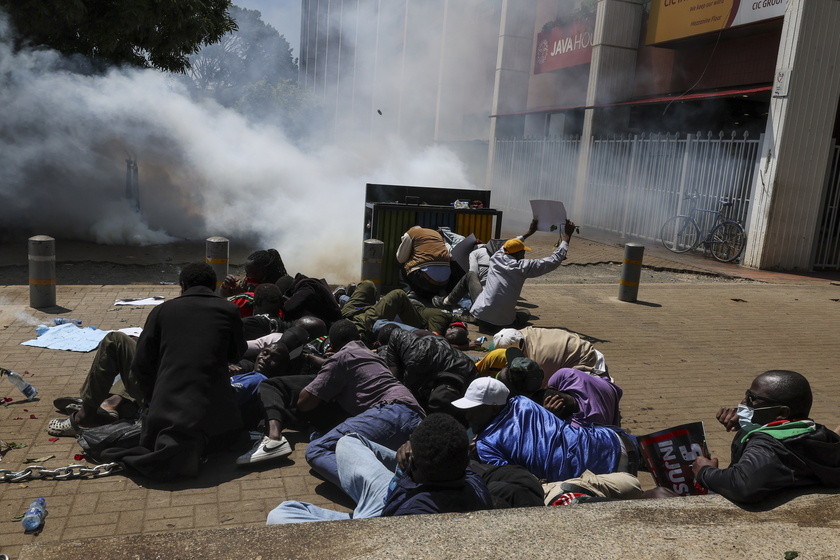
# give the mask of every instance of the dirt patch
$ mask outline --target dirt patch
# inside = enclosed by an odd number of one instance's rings
[[[556,270],[548,274],[528,280],[529,283],[540,284],[617,284],[621,277],[622,264],[608,263],[598,264],[565,264]],[[751,282],[751,280],[708,273],[685,272],[676,270],[659,269],[652,267],[643,267],[640,278],[640,284],[655,283],[686,283]]]
[[[185,264],[205,260],[205,245],[203,241],[185,241],[169,244],[138,247],[103,245],[78,241],[60,241],[56,247],[56,277],[59,285],[112,285],[153,284],[176,282],[181,269]],[[577,244],[572,258],[553,272],[527,281],[536,284],[617,284],[621,274],[620,252],[606,244],[580,239]],[[640,283],[682,283],[743,282],[747,280],[700,270],[674,262],[672,266],[644,266]],[[0,244],[0,285],[27,285],[29,275],[26,243],[10,244]],[[243,266],[254,246],[231,243],[229,250],[229,272],[239,276],[244,273]],[[531,243],[540,255],[547,255],[551,249],[550,244]],[[656,265],[670,262],[654,258]],[[306,275],[318,275],[317,271],[303,271]],[[332,278],[325,278],[329,283],[337,280]],[[291,275],[299,271],[290,270]]]
[[[166,263],[155,265],[129,265],[101,262],[82,262],[78,263],[56,263],[56,277],[58,285],[117,285],[177,283],[179,274],[183,264]],[[0,268],[0,285],[28,285],[28,266],[5,266]],[[231,273],[240,274],[239,267],[230,266]]]
[[[56,281],[61,285],[110,285],[155,284],[176,282],[181,269],[185,263],[163,263],[152,265],[141,265],[86,261],[71,263],[56,263]],[[528,281],[537,284],[610,284],[618,282],[621,274],[621,264],[603,264],[581,265],[574,264],[564,265],[554,272]],[[721,282],[749,282],[750,280],[722,276],[711,274],[701,274],[643,268],[640,283],[698,283]],[[28,265],[12,265],[0,267],[0,285],[28,285]],[[241,275],[244,271],[241,265],[232,265],[228,268],[232,274]]]

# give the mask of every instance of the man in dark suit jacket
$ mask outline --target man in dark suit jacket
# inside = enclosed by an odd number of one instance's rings
[[[221,448],[235,441],[242,427],[242,421],[230,384],[228,364],[239,360],[246,349],[242,323],[236,306],[215,294],[216,276],[210,264],[198,263],[185,266],[180,275],[181,296],[158,306],[150,313],[138,342],[132,369],[143,387],[149,407],[144,419],[139,446],[129,449],[109,449],[102,454],[104,460],[121,462],[128,469],[156,480],[169,480],[180,475],[193,476],[197,474],[200,458],[206,447]]]

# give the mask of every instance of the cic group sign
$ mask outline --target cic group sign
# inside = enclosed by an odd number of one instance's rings
[[[538,34],[534,71],[535,74],[551,71],[584,64],[591,62],[594,33],[594,20],[583,20],[549,30]]]
[[[751,23],[784,16],[788,0],[651,0],[651,7],[647,29],[646,44],[654,44]]]

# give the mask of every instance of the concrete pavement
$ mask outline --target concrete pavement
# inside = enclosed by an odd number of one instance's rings
[[[836,495],[802,496],[766,512],[742,509],[717,496],[654,501],[381,520],[279,528],[260,528],[268,511],[284,499],[296,499],[346,510],[350,504],[333,488],[311,475],[303,457],[305,436],[291,432],[294,454],[286,461],[250,469],[233,468],[234,451],[214,455],[198,479],[160,486],[118,475],[95,480],[0,482],[0,551],[14,558],[207,558],[225,556],[243,558],[439,558],[444,557],[485,558],[530,557],[667,558],[730,557],[783,558],[786,551],[797,550],[803,558],[832,558],[840,516]],[[816,395],[811,417],[833,428],[840,424],[840,379],[835,372],[840,359],[840,290],[835,277],[820,278],[743,270],[731,264],[727,273],[759,282],[642,284],[637,304],[617,301],[618,284],[528,283],[522,295],[534,314],[534,326],[568,329],[589,337],[606,356],[612,374],[624,390],[622,413],[625,427],[637,435],[692,421],[704,420],[711,452],[727,464],[730,438],[713,419],[719,406],[737,404],[755,374],[778,367],[800,371],[810,379]],[[57,315],[77,318],[103,329],[141,326],[151,308],[113,307],[115,298],[178,294],[173,286],[58,286],[58,308],[51,313],[29,308],[27,286],[6,286],[0,301],[0,365],[21,372],[40,392],[41,401],[11,403],[0,409],[0,439],[28,445],[5,453],[0,468],[20,471],[26,460],[54,456],[41,464],[50,469],[71,464],[79,446],[69,437],[52,442],[44,430],[53,413],[52,398],[77,394],[93,355],[19,346],[34,335],[34,326]],[[623,251],[618,241],[596,241],[575,238],[568,263],[620,262]],[[646,247],[645,265],[713,274],[719,263],[693,255],[676,259]],[[14,517],[39,495],[46,498],[50,514],[41,535],[25,535]],[[540,238],[533,241],[534,257],[545,255],[554,241]],[[2,380],[0,396],[20,397],[12,385]],[[649,477],[641,479],[647,489],[653,485]]]

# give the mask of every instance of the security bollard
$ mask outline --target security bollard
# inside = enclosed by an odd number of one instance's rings
[[[56,277],[55,254],[55,238],[43,235],[37,235],[28,239],[30,300],[30,307],[35,308],[44,308],[56,306]]]
[[[229,242],[228,238],[215,236],[206,239],[206,257],[205,262],[211,265],[216,275],[216,288],[217,292],[228,274],[229,256]]]
[[[379,291],[381,286],[384,250],[384,242],[376,239],[368,239],[363,242],[362,265],[361,280],[368,280],[374,283]]]
[[[643,261],[644,246],[633,243],[626,243],[621,272],[618,300],[628,302],[636,302]]]

